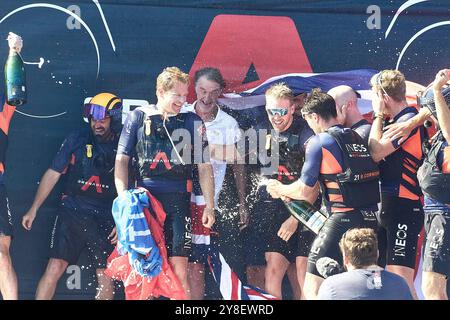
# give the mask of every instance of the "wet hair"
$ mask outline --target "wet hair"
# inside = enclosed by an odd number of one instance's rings
[[[382,91],[384,90],[392,99],[398,102],[402,102],[406,99],[405,94],[406,96],[406,83],[404,75],[400,71],[396,70],[384,70],[377,74],[376,74],[371,78],[370,83],[372,86],[376,86],[381,87]]]
[[[211,67],[206,67],[199,69],[195,72],[194,78],[194,82],[196,85],[198,81],[201,77],[205,76],[207,80],[215,82],[220,85],[221,89],[225,88],[226,84],[226,83],[219,69]]]
[[[185,73],[177,67],[167,67],[158,75],[156,85],[156,90],[163,89],[165,92],[171,90],[175,85],[176,81],[189,85],[190,79],[189,80],[189,75]]]
[[[294,94],[292,90],[284,83],[280,82],[282,83],[277,83],[273,85],[267,90],[266,90],[265,94],[266,98],[268,96],[272,97],[276,99],[286,99],[292,102],[293,102],[294,98]]]
[[[342,237],[339,243],[340,248],[342,252],[348,259],[351,265],[352,265],[356,268],[360,268],[376,264],[378,259],[378,243],[377,236],[374,230],[369,228],[355,228],[347,231]]]
[[[323,119],[326,121],[337,117],[336,104],[333,98],[328,94],[323,92],[318,88],[314,88],[311,92],[307,98],[306,97],[305,103],[303,107],[302,112],[307,113],[315,113],[319,115]]]

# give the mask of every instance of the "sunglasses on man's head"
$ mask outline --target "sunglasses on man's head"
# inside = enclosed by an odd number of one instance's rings
[[[389,95],[386,91],[382,85],[382,72],[379,72],[377,76],[376,81],[377,84],[388,97]]]
[[[301,112],[301,116],[305,121],[306,119],[306,117],[312,113],[310,112]]]
[[[267,109],[268,114],[272,116],[276,116],[277,115],[281,117],[287,115],[289,110],[285,108],[269,108],[271,109]]]

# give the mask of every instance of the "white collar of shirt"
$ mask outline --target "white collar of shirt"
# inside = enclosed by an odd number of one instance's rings
[[[212,121],[207,121],[209,122],[204,121],[205,125],[212,124],[218,120],[222,115],[221,113],[223,112],[219,106],[218,105],[218,110],[216,116]],[[196,113],[195,110],[195,106],[197,102],[197,100],[190,105],[189,104],[186,108],[187,111],[190,111]]]

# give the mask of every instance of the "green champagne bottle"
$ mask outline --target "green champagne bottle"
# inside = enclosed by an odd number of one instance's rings
[[[27,100],[26,81],[24,64],[22,59],[20,55],[16,52],[11,49],[5,65],[5,76],[6,94],[7,104],[14,106],[19,106],[25,104]]]
[[[328,218],[327,219],[327,215],[323,214],[320,210],[318,210],[306,201],[302,200],[293,200],[286,202],[285,200],[284,204],[290,212],[292,216],[293,216],[299,221],[315,233],[318,234],[320,230],[323,226]]]

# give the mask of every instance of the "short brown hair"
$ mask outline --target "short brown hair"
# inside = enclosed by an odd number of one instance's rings
[[[374,230],[369,228],[361,228],[359,229],[355,228],[347,231],[340,240],[339,245],[342,252],[348,259],[351,264],[356,268],[366,267],[377,263],[378,255],[378,242],[376,234]]]
[[[323,119],[326,121],[337,117],[336,104],[333,98],[329,94],[322,92],[320,88],[314,88],[308,96],[305,101],[302,111],[307,114],[311,113],[315,113],[319,115]]]
[[[377,74],[372,77],[370,82],[372,86],[376,86],[381,87],[382,93],[384,91],[393,99],[398,102],[403,102],[406,98],[406,83],[404,75],[400,71],[396,70],[384,70]]]
[[[176,81],[178,81],[184,84],[188,84],[189,85],[190,80],[189,75],[185,73],[177,67],[167,67],[158,75],[156,85],[156,90],[163,89],[164,91],[168,91],[172,89],[174,86]]]
[[[269,96],[274,98],[277,99],[286,99],[291,101],[292,103],[294,100],[294,94],[292,90],[284,83],[277,83],[273,85],[265,92],[265,96]]]
[[[225,89],[226,83],[219,69],[211,67],[205,67],[196,71],[194,77],[194,81],[196,85],[198,81],[201,77],[205,76],[207,80],[212,81],[218,84],[219,84],[221,89]]]

